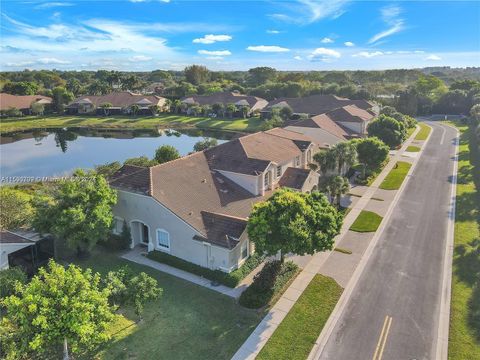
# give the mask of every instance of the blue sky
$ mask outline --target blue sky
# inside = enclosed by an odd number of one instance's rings
[[[350,1],[340,0],[318,1],[309,0],[287,1],[180,1],[176,0],[70,1],[42,1],[2,0],[1,15],[1,70],[6,71],[25,69],[106,69],[127,70],[180,69],[192,63],[203,64],[213,70],[244,70],[257,66],[271,66],[281,70],[322,70],[407,68],[445,65],[455,67],[480,66],[480,1],[442,1]]]

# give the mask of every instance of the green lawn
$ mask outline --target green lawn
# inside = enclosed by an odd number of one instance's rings
[[[85,127],[93,128],[142,129],[169,128],[185,128],[194,127],[204,129],[210,129],[234,131],[251,132],[259,131],[263,121],[257,117],[245,119],[217,119],[202,117],[187,116],[170,114],[161,114],[155,117],[151,116],[141,116],[137,117],[125,116],[112,116],[108,117],[88,116],[46,116],[42,117],[30,116],[5,120],[4,118],[0,122],[0,133],[5,133],[10,132],[41,128]]]
[[[415,140],[426,140],[431,130],[431,127],[423,123],[419,123],[420,128],[421,128],[420,130],[415,137]]]
[[[416,127],[411,127],[413,128],[407,128],[407,139],[411,136],[416,129]]]
[[[468,127],[459,123],[450,123],[457,126],[461,132],[460,144],[455,226],[451,308],[450,319],[449,348],[449,360],[480,359],[480,224],[480,158],[479,141],[474,139],[473,132]]]
[[[408,146],[406,150],[408,152],[418,152],[420,151],[420,147],[414,146]]]
[[[411,168],[411,164],[407,162],[398,161],[394,167],[385,178],[378,188],[388,190],[395,190],[399,189],[410,168]]]
[[[255,359],[260,360],[284,360],[306,359],[342,293],[343,289],[331,278],[320,275],[316,275],[295,304]]]
[[[379,226],[383,218],[379,215],[374,212],[363,210],[361,212],[350,228],[350,230],[357,232],[375,232]]]
[[[233,299],[150,268],[123,260],[110,253],[98,252],[85,261],[77,261],[81,266],[90,267],[102,274],[128,264],[135,271],[144,271],[158,280],[159,286],[164,289],[162,296],[156,301],[146,305],[143,322],[137,325],[135,316],[128,310],[126,316],[118,316],[110,330],[113,335],[112,341],[94,354],[85,357],[92,359],[229,359],[247,338],[261,319],[261,314],[241,307]]]

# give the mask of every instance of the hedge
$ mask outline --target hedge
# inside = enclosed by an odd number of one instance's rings
[[[255,276],[253,282],[241,295],[239,299],[240,304],[245,307],[255,309],[262,307],[270,303],[281,294],[283,293],[287,284],[296,276],[299,271],[299,267],[291,261],[282,263],[279,261],[271,261],[266,263],[262,270],[257,274]]]
[[[229,273],[218,270],[213,270],[206,268],[200,266],[160,251],[153,251],[148,253],[147,257],[158,262],[192,273],[222,284],[229,287],[233,288],[239,284],[241,280],[245,278],[250,273],[263,262],[264,257],[257,254],[252,255],[237,269]]]

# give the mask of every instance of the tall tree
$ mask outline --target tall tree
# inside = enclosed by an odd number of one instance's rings
[[[0,229],[10,229],[12,230],[26,225],[31,219],[33,212],[30,202],[31,200],[31,196],[22,191],[6,186],[0,186]]]
[[[370,137],[356,141],[356,148],[358,156],[358,161],[366,166],[370,170],[374,170],[378,168],[387,158],[389,153],[389,147],[379,139],[376,137]]]
[[[174,147],[170,145],[162,145],[156,150],[154,159],[159,163],[163,163],[174,160],[180,157],[178,150]]]
[[[185,77],[188,82],[194,85],[198,85],[204,83],[208,81],[210,77],[210,72],[205,66],[197,65],[193,65],[186,67],[184,70]]]
[[[31,82],[23,81],[21,82],[8,82],[4,84],[3,88],[3,92],[15,95],[35,95],[38,91],[38,86],[35,82]]]
[[[338,175],[330,177],[323,182],[322,185],[323,190],[329,193],[332,199],[332,203],[339,207],[340,207],[341,196],[347,193],[350,189],[350,184],[347,178]]]
[[[256,204],[248,220],[247,229],[249,238],[255,245],[255,250],[261,254],[274,255],[280,252],[282,260],[285,253],[291,253],[302,255],[307,253],[312,254],[318,251],[332,250],[334,238],[339,232],[344,218],[328,201],[324,195],[316,191],[309,194],[297,192],[285,188],[277,191],[267,201]]]
[[[247,79],[248,83],[252,86],[256,86],[261,85],[267,82],[268,81],[275,81],[276,79],[276,69],[269,67],[256,67],[248,70],[248,75]]]
[[[11,336],[2,347],[5,353],[16,358],[35,358],[53,352],[64,344],[66,349],[70,349],[75,355],[89,349],[108,340],[110,336],[106,330],[114,317],[113,309],[109,304],[108,299],[110,292],[107,288],[100,289],[100,274],[93,274],[90,269],[84,270],[74,265],[65,268],[51,260],[46,268],[41,268],[36,276],[26,285],[20,287],[19,292],[4,299],[2,303],[6,311],[1,323],[2,327],[10,331]]]
[[[98,241],[108,236],[113,222],[112,208],[117,199],[116,192],[110,188],[104,177],[93,173],[86,173],[77,170],[75,177],[61,182],[58,188],[54,190],[52,196],[37,196],[34,200],[35,214],[33,222],[35,228],[42,233],[52,233],[57,239],[65,241],[68,247],[77,251],[77,255],[88,254]]]
[[[113,105],[111,103],[105,102],[107,103],[102,103],[100,106],[101,110],[102,108],[104,112],[104,116],[108,116],[109,114],[109,112]]]
[[[204,138],[204,139],[199,141],[196,143],[195,144],[193,148],[196,152],[205,150],[212,147],[217,146],[218,142],[215,138]]]
[[[63,113],[64,110],[66,105],[74,99],[74,95],[63,87],[55,87],[52,91],[53,102],[53,106],[55,110],[59,113]]]
[[[369,136],[374,136],[378,138],[391,148],[394,148],[398,146],[405,140],[406,136],[406,130],[404,124],[391,117],[385,115],[381,115],[376,119],[368,124],[367,129]]]
[[[354,143],[350,142],[340,142],[332,147],[329,151],[333,152],[337,162],[337,173],[342,174],[348,171],[355,163],[357,158],[357,154],[356,149]]]

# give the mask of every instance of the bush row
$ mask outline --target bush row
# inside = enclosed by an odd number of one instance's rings
[[[229,273],[218,270],[213,270],[206,268],[200,266],[181,259],[177,257],[158,251],[153,251],[148,253],[147,257],[151,259],[180,269],[206,278],[232,288],[238,285],[242,279],[243,279],[260,264],[264,259],[264,257],[257,254],[252,255],[237,269]]]
[[[266,263],[261,272],[260,272],[255,276],[252,284],[244,291],[240,297],[239,302],[242,306],[249,308],[256,309],[267,305],[274,298],[282,293],[286,284],[298,273],[299,269],[297,265],[292,262],[271,261]]]

